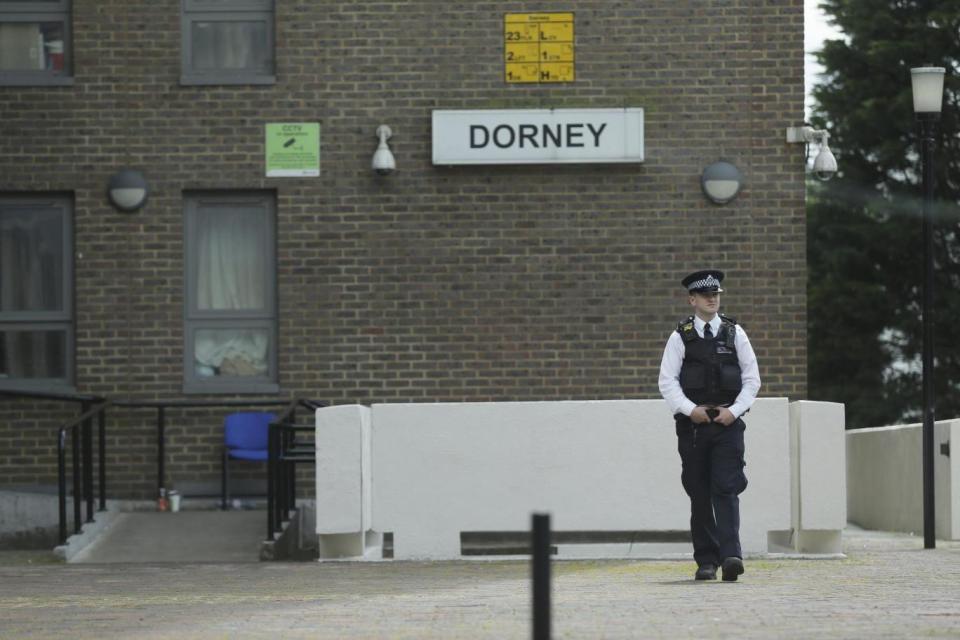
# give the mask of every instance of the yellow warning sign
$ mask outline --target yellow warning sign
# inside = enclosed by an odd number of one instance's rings
[[[521,13],[504,14],[504,47],[505,81],[509,83],[546,83],[571,82],[575,81],[574,30],[574,13]]]

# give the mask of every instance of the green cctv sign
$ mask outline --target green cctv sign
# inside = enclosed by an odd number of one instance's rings
[[[314,177],[320,175],[320,123],[267,123],[265,131],[265,151],[266,177]]]

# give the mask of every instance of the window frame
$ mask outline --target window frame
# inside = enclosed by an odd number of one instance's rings
[[[74,275],[73,200],[70,194],[47,194],[43,195],[7,194],[0,193],[0,209],[28,207],[39,209],[59,209],[61,216],[63,264],[62,268],[63,308],[58,311],[0,311],[0,333],[5,330],[66,330],[64,362],[65,378],[0,378],[0,389],[32,391],[60,391],[73,392],[75,388],[75,364]]]
[[[63,46],[64,68],[63,72],[52,72],[45,70],[16,71],[8,70],[0,70],[0,86],[70,86],[74,85],[73,70],[72,39],[72,15],[71,0],[52,0],[48,6],[40,7],[34,2],[5,2],[0,0],[0,23],[39,22],[59,22],[63,24],[64,38]]]
[[[181,0],[181,85],[267,85],[276,83],[276,41],[275,6],[273,0]],[[271,68],[268,73],[260,72],[219,70],[200,72],[192,70],[193,50],[191,34],[193,22],[267,22],[267,48],[270,54]]]
[[[278,349],[277,279],[278,273],[276,245],[276,195],[274,191],[189,191],[183,193],[184,207],[184,310],[183,393],[188,394],[259,394],[279,392]],[[233,204],[249,207],[252,204],[261,206],[266,217],[268,236],[262,242],[270,272],[267,277],[265,290],[266,304],[262,309],[229,311],[217,310],[200,310],[196,303],[198,266],[197,237],[197,219],[204,205],[222,207]],[[196,331],[206,329],[266,329],[269,341],[268,370],[265,376],[250,377],[206,378],[198,376],[195,369],[194,352]]]

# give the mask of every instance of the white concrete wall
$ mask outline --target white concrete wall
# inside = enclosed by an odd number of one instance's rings
[[[791,457],[791,517],[793,538],[790,546],[797,551],[813,553],[842,553],[842,532],[847,522],[847,509],[845,459],[845,426],[844,405],[836,403],[800,401],[790,403]]]
[[[680,484],[680,463],[673,421],[662,400],[485,403],[378,404],[369,409],[357,405],[326,408],[317,411],[317,526],[323,557],[374,555],[379,533],[392,532],[395,558],[459,558],[461,532],[527,532],[532,512],[550,512],[553,531],[689,531],[689,501]],[[789,405],[785,398],[760,399],[746,417],[747,490],[741,495],[741,536],[744,553],[764,553],[776,549],[837,553],[845,521],[843,409],[839,404],[805,402]],[[598,555],[637,555],[637,548],[611,550],[596,548],[589,552]],[[679,547],[689,555],[689,542]]]
[[[371,527],[371,410],[359,404],[319,408],[316,413],[316,530],[319,535],[320,552],[324,557],[361,556],[368,546],[366,533]]]
[[[923,535],[922,424],[910,424],[848,431],[846,435],[847,445],[847,472],[848,512],[850,521],[864,528],[908,532]],[[934,484],[937,538],[960,539],[960,465],[954,448],[949,457],[940,453],[941,445],[960,441],[960,420],[948,420],[935,423],[934,440]]]
[[[948,426],[935,433],[934,449],[935,465],[935,474],[939,469],[939,474],[935,476],[935,509],[939,514],[938,531],[942,531],[941,537],[955,540],[960,539],[960,451],[954,448],[947,457],[940,452],[944,444],[949,449],[953,441],[954,447],[960,447],[960,419],[950,420]]]

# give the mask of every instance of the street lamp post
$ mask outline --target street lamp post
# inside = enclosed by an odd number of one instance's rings
[[[932,208],[933,192],[933,158],[935,126],[940,117],[945,68],[927,66],[911,69],[914,110],[921,127],[921,145],[923,205],[922,214],[924,277],[922,307],[922,375],[923,421],[922,432],[924,548],[935,549],[934,460],[934,422],[935,402],[933,376],[934,365],[933,324],[934,253]]]

